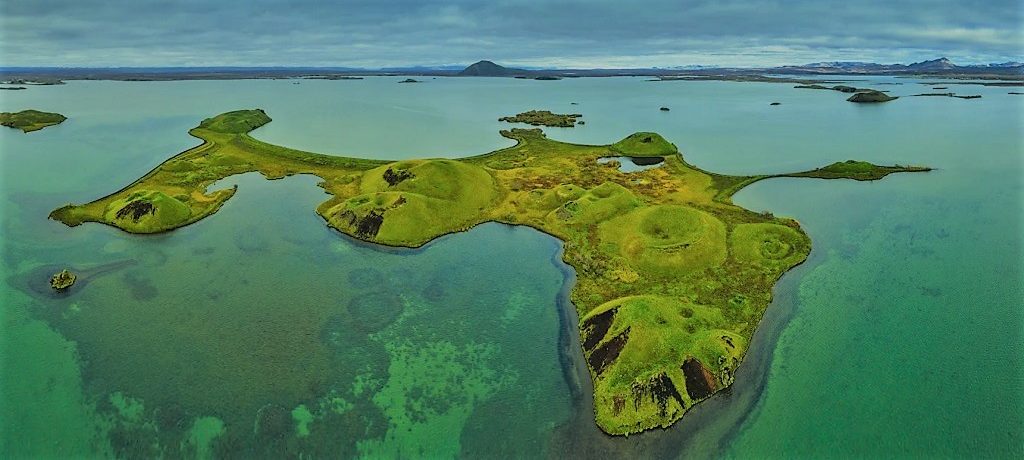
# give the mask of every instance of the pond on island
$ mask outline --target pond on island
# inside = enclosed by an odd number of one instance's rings
[[[642,171],[658,167],[664,163],[664,158],[660,157],[639,157],[618,156],[614,157],[604,157],[597,159],[598,163],[603,164],[617,163],[620,171],[627,173]]]

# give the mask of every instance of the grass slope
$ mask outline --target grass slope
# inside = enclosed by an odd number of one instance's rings
[[[72,226],[85,222],[101,222],[136,234],[171,230],[211,215],[234,194],[234,189],[206,191],[216,179],[255,170],[272,179],[300,173],[317,175],[330,198],[316,208],[329,226],[357,238],[386,245],[416,247],[440,236],[489,221],[532,226],[564,241],[564,259],[579,275],[570,295],[579,315],[582,345],[594,381],[597,424],[609,434],[626,434],[670,425],[698,402],[729,386],[755,329],[771,299],[771,288],[782,274],[807,258],[812,243],[795,221],[743,209],[730,203],[732,194],[751,183],[774,176],[727,176],[705,172],[686,163],[674,145],[655,133],[637,133],[609,146],[576,145],[549,140],[540,129],[512,129],[500,133],[518,142],[514,147],[460,160],[431,159],[390,162],[320,155],[262,143],[247,133],[271,120],[261,109],[225,113],[204,121],[189,133],[203,140],[203,144],[174,156],[129,186],[90,203],[66,206],[51,212],[51,217]],[[871,180],[899,171],[921,171],[927,168],[882,167],[860,162],[846,162],[787,176]],[[626,174],[596,160],[615,155],[665,158],[662,167]]]

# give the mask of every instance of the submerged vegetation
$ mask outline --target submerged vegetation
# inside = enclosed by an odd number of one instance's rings
[[[500,134],[517,141],[517,146],[470,158],[409,160],[393,162],[329,156],[272,145],[254,139],[247,133],[271,120],[262,110],[241,110],[206,119],[189,133],[205,142],[171,158],[127,187],[90,203],[64,206],[50,216],[71,226],[97,221],[132,233],[154,233],[178,228],[214,214],[235,193],[235,189],[207,190],[217,179],[255,170],[271,180],[295,174],[310,174],[321,178],[320,186],[331,196],[315,210],[331,227],[358,239],[391,246],[418,247],[442,235],[490,221],[534,227],[564,241],[564,259],[579,275],[570,295],[577,311],[584,354],[594,382],[596,424],[609,434],[625,434],[671,425],[696,403],[729,386],[754,331],[770,301],[772,286],[782,274],[807,258],[812,243],[796,221],[733,206],[731,196],[746,185],[772,176],[728,176],[709,173],[687,164],[674,145],[655,133],[637,133],[609,146],[568,144],[548,139],[540,129],[511,129]],[[850,161],[787,176],[871,180],[895,172],[928,170]],[[624,156],[664,162],[657,168],[628,173],[598,163],[599,157]]]
[[[546,110],[531,110],[531,111],[520,113],[514,116],[499,117],[499,121],[514,123],[523,123],[535,126],[562,127],[572,127],[578,124],[584,124],[577,119],[582,117],[582,114],[556,114]]]
[[[59,124],[66,120],[65,116],[58,113],[45,112],[36,110],[24,110],[19,112],[6,112],[0,113],[0,125],[13,128],[20,129],[26,133],[39,130],[49,126]]]

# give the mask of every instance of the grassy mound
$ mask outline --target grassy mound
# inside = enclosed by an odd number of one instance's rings
[[[667,156],[677,154],[678,150],[675,145],[669,142],[657,133],[645,132],[639,132],[631,135],[610,146],[610,149],[625,156],[641,157],[654,156]]]
[[[733,371],[746,348],[746,340],[741,336],[726,330],[730,326],[719,309],[685,302],[662,296],[642,295],[613,300],[602,305],[583,318],[581,322],[584,349],[595,380],[596,420],[604,431],[614,434],[627,434],[658,426],[666,427],[679,418],[686,409],[730,383]],[[689,359],[703,373],[683,370]]]
[[[156,233],[180,226],[190,221],[191,213],[189,206],[175,198],[158,191],[139,190],[119,200],[115,200],[108,204],[104,216],[105,220],[127,231],[134,233]]]
[[[730,239],[734,258],[742,264],[764,266],[767,271],[776,272],[786,269],[803,260],[810,248],[810,243],[805,235],[793,228],[787,226],[770,223],[739,224],[733,229]]]
[[[650,276],[673,278],[683,277],[693,272],[721,264],[727,256],[725,224],[711,214],[690,207],[678,205],[660,205],[642,208],[611,220],[601,225],[600,230],[602,239],[617,245],[619,253],[631,267]]]
[[[330,208],[324,214],[332,226],[341,230],[385,244],[405,246],[419,246],[441,234],[464,229],[475,223],[475,217],[498,197],[498,188],[492,176],[484,169],[461,162],[450,160],[414,160],[393,163],[372,169],[363,174],[359,188],[361,193]]]
[[[631,210],[642,204],[634,194],[624,187],[618,184],[610,182],[605,182],[598,186],[579,194],[577,198],[567,201],[549,215],[549,220],[556,222],[560,221],[572,225],[594,225]],[[559,198],[576,196],[580,189],[565,189],[560,194],[559,190],[554,191],[554,195]]]
[[[26,133],[39,130],[43,128],[61,123],[67,119],[63,114],[39,111],[30,109],[17,112],[6,112],[0,113],[0,125],[21,130]]]
[[[529,208],[536,210],[552,210],[559,207],[571,200],[576,200],[582,197],[586,194],[586,190],[578,186],[570,184],[563,184],[551,189],[534,189],[528,193],[526,204]]]

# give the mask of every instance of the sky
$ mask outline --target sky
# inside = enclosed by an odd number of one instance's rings
[[[173,1],[129,0],[0,0],[0,66],[135,67],[178,66],[327,66],[373,68],[420,65],[464,65],[486,58],[505,65],[569,68],[615,68],[702,65],[752,67],[828,61],[867,61],[885,63],[907,63],[945,56],[959,64],[1024,61],[1024,0],[776,0],[593,0],[579,1],[527,0],[344,0],[333,2],[318,0],[191,0]]]

